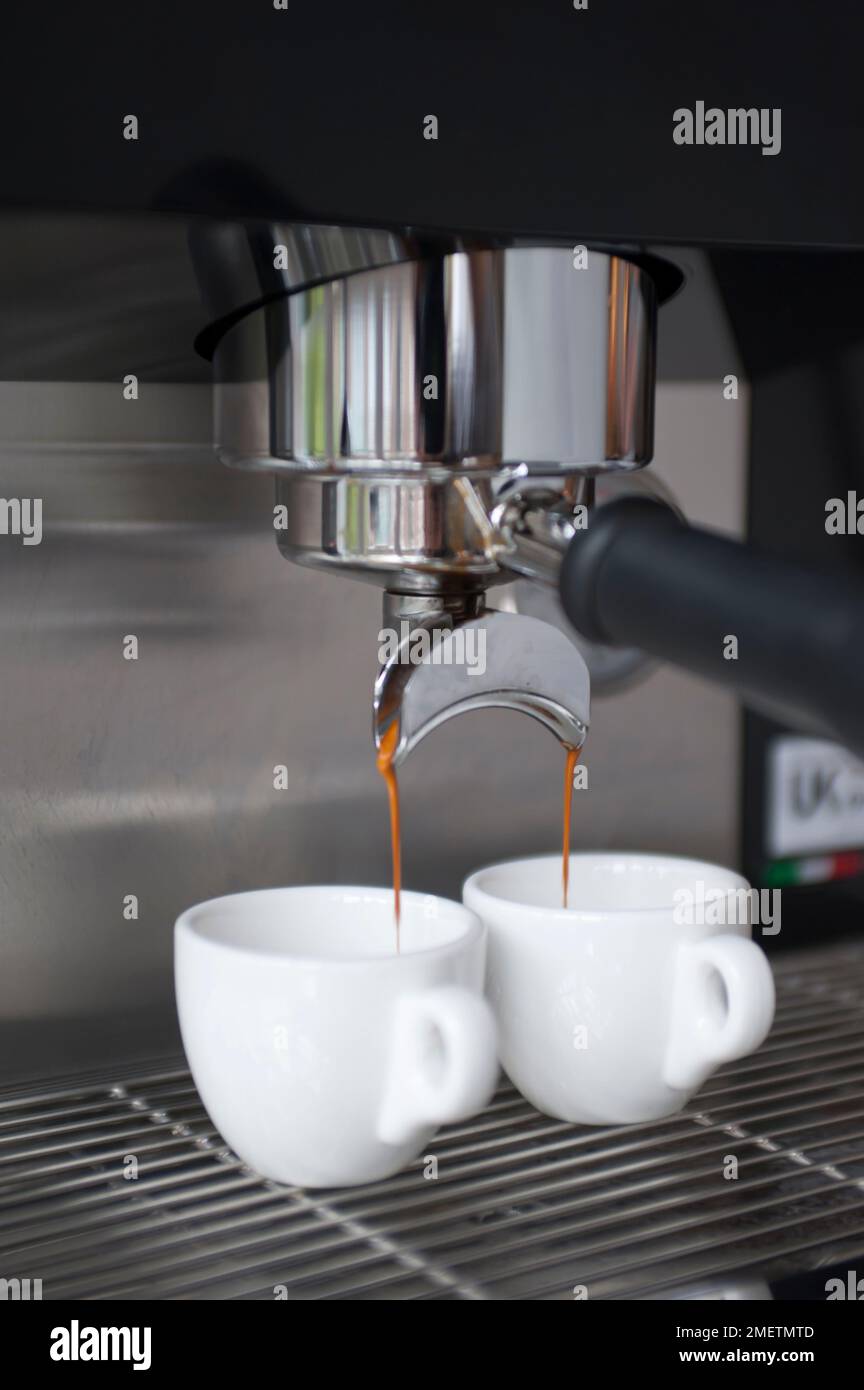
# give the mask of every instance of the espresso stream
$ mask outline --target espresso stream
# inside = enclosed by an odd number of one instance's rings
[[[385,780],[388,794],[390,821],[394,907],[396,934],[396,949],[398,954],[400,949],[400,902],[401,880],[401,836],[399,794],[397,777],[393,762],[398,736],[398,726],[395,721],[387,731],[381,741],[376,760],[377,770]]]
[[[563,831],[562,870],[563,908],[568,906],[572,799],[575,768],[579,758],[580,749],[568,748],[566,752],[563,798]]]
[[[398,735],[398,727],[394,722],[383,737],[376,758],[377,769],[386,782],[389,803],[396,948],[398,954],[400,950],[401,837],[400,810],[398,781],[393,761]],[[568,748],[566,752],[563,803],[562,884],[564,909],[568,907],[570,844],[573,784],[575,768],[579,758],[580,749]]]

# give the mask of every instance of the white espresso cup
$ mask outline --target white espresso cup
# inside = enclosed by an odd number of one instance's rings
[[[750,939],[750,899],[746,880],[729,870],[693,860],[632,853],[574,854],[570,857],[569,909],[562,908],[562,857],[544,856],[495,865],[476,872],[465,882],[463,900],[488,926],[487,992],[498,1022],[500,1062],[515,1085],[540,1111],[560,1119],[587,1124],[616,1124],[651,1120],[677,1112],[717,1066],[757,1049],[771,1026],[774,1008],[774,982],[765,954]]]
[[[397,955],[392,892],[361,887],[295,887],[226,896],[192,907],[181,915],[175,926],[175,976],[178,1011],[185,1050],[198,1091],[216,1127],[239,1156],[262,1175],[290,1185],[331,1186],[369,1182],[392,1174],[421,1151],[439,1125],[467,1117],[488,1102],[498,1073],[493,1017],[482,995],[486,930],[471,911],[446,899],[403,892],[400,949]]]

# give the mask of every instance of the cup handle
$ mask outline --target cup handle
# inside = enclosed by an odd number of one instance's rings
[[[696,1090],[717,1066],[753,1052],[766,1037],[774,1016],[775,992],[771,968],[763,951],[748,938],[727,933],[678,947],[672,1022],[664,1066],[664,1081],[675,1089]]]
[[[439,986],[399,1000],[390,1041],[391,1062],[378,1124],[378,1138],[387,1143],[402,1144],[424,1129],[468,1117],[484,1106],[492,1095],[498,1075],[496,1031],[492,1013],[484,997],[460,986]]]

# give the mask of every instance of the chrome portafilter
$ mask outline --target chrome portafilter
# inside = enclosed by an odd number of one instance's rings
[[[864,751],[864,640],[860,584],[841,575],[817,573],[683,522],[674,509],[631,496],[597,508],[583,536],[575,506],[590,507],[589,486],[641,468],[652,456],[656,304],[681,284],[680,273],[657,258],[581,246],[501,244],[365,230],[267,224],[247,233],[236,227],[202,235],[204,269],[237,267],[237,275],[209,279],[216,320],[199,340],[215,361],[216,448],[225,463],[276,473],[279,548],[293,561],[373,581],[387,590],[410,624],[415,603],[445,631],[417,666],[388,655],[375,690],[375,737],[396,729],[402,753],[452,712],[498,703],[533,714],[567,742],[588,722],[582,662],[522,615],[489,612],[484,592],[518,573],[533,584],[553,583],[572,628],[601,650],[637,649],[722,684],[771,717]],[[457,643],[479,640],[480,627],[491,645],[486,671],[461,669]],[[733,636],[737,657],[727,660],[726,643]],[[560,541],[572,530],[563,563]]]
[[[650,461],[652,450],[656,292],[651,270],[636,259],[568,246],[479,247],[422,255],[371,235],[348,246],[331,236],[320,249],[299,237],[291,243],[294,280],[338,262],[341,272],[299,284],[228,326],[215,351],[217,448],[225,463],[275,472],[277,540],[282,553],[295,562],[376,583],[385,590],[384,623],[393,635],[375,684],[372,721],[377,745],[385,738],[396,764],[428,733],[462,711],[493,706],[519,710],[542,722],[568,749],[581,747],[588,728],[590,679],[585,661],[566,633],[539,618],[487,607],[486,591],[522,575],[540,579],[544,563],[552,574],[567,540],[592,502],[595,475],[627,473]]]

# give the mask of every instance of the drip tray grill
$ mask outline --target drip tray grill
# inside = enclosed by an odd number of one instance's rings
[[[213,1129],[184,1065],[123,1067],[0,1093],[0,1279],[41,1279],[45,1299],[571,1299],[580,1285],[590,1298],[681,1297],[747,1285],[852,1259],[864,1250],[864,943],[783,958],[776,966],[779,1013],[771,1036],[758,1054],[715,1075],[685,1113],[643,1126],[591,1129],[556,1122],[538,1114],[508,1085],[475,1120],[443,1130],[428,1148],[438,1167],[422,1160],[391,1180],[360,1188],[311,1193],[277,1186],[244,1168]]]

